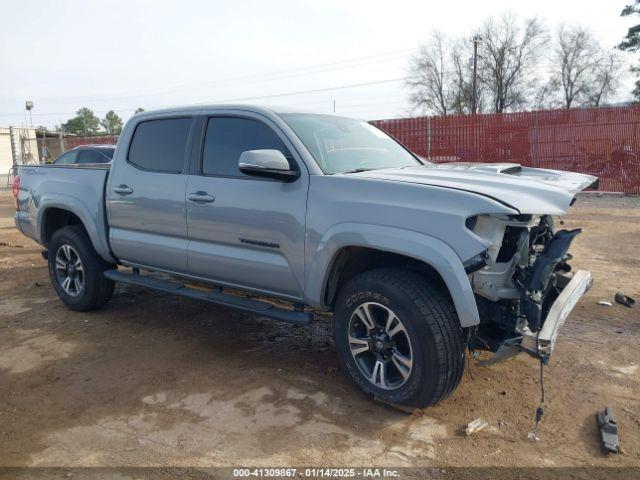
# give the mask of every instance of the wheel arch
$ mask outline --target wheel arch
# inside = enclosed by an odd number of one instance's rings
[[[446,284],[438,271],[430,264],[410,256],[369,247],[353,246],[345,246],[334,255],[324,288],[323,300],[326,305],[332,305],[341,287],[352,278],[361,273],[378,268],[396,268],[410,270],[433,279],[447,290]]]
[[[82,203],[76,199],[62,195],[53,195],[42,199],[38,212],[38,227],[39,243],[46,246],[55,232],[66,225],[81,225],[87,234],[96,252],[105,260],[114,263],[114,259],[107,243],[104,219],[95,218],[103,213],[94,214]]]
[[[79,225],[86,229],[79,216],[69,210],[57,207],[48,207],[43,213],[41,221],[40,236],[41,240],[44,245],[48,245],[56,231],[66,226],[75,225]]]

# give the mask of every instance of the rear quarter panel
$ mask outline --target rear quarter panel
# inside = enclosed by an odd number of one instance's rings
[[[64,166],[48,165],[20,167],[18,174],[21,182],[18,197],[18,209],[15,215],[15,220],[18,227],[25,235],[44,245],[44,221],[49,209],[58,208],[72,212],[80,218],[98,254],[108,261],[113,262],[107,240],[107,228],[104,207],[104,188],[109,170],[109,164],[100,165]]]

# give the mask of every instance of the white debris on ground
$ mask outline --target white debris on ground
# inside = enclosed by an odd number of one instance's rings
[[[465,431],[467,436],[471,435],[480,431],[488,426],[488,424],[484,419],[480,418],[474,420],[468,424]]]

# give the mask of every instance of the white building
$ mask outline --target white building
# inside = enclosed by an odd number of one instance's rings
[[[31,162],[37,162],[39,157],[38,150],[38,146],[36,138],[36,132],[34,128],[13,127],[11,130],[9,127],[0,127],[0,179],[4,180],[4,177],[8,174],[13,162],[10,131],[13,130],[14,141],[16,152],[18,159],[22,159],[25,155],[29,158]]]

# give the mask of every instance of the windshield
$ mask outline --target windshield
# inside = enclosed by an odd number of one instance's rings
[[[329,174],[397,167],[421,165],[420,161],[392,138],[382,131],[365,121],[328,115],[308,114],[280,114],[285,122],[290,126],[312,155],[324,173]]]

